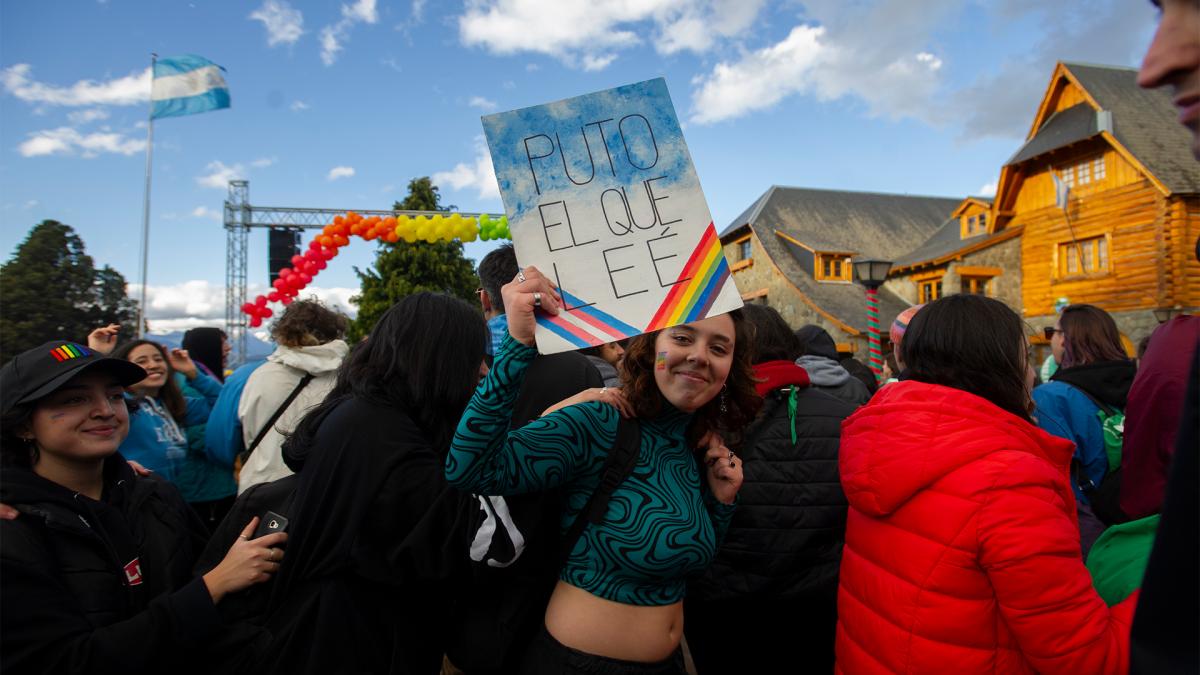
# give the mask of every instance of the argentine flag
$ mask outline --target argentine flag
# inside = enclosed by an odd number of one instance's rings
[[[152,119],[193,114],[230,107],[230,97],[227,85],[221,73],[222,68],[208,60],[194,55],[184,55],[179,57],[160,59],[155,62],[152,83]]]

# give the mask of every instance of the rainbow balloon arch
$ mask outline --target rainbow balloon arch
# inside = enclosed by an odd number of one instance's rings
[[[265,295],[261,294],[241,306],[242,312],[248,316],[248,325],[253,328],[261,326],[264,320],[272,317],[274,313],[270,305],[276,303],[288,306],[338,254],[340,248],[349,244],[355,236],[367,241],[378,240],[394,243],[402,240],[409,243],[459,240],[465,242],[511,239],[506,216],[491,217],[488,213],[476,217],[453,213],[429,216],[374,216],[364,217],[352,210],[345,214],[337,216],[310,241],[306,252],[291,257],[292,266],[281,269],[272,285],[274,290]]]

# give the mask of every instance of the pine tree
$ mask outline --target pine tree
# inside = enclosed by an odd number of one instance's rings
[[[17,354],[50,340],[61,339],[85,342],[88,333],[96,327],[110,323],[122,323],[122,336],[127,337],[134,333],[136,318],[136,304],[125,295],[125,281],[121,274],[106,266],[96,271],[91,257],[86,254],[83,242],[70,226],[51,220],[46,220],[32,228],[25,240],[18,246],[12,258],[0,267],[0,363],[6,362]]]
[[[458,241],[431,243],[421,242],[409,243],[402,241],[391,243],[381,241],[372,267],[364,271],[356,267],[355,271],[361,281],[361,293],[351,298],[351,302],[358,305],[357,317],[351,324],[349,338],[354,342],[367,335],[384,312],[401,299],[411,294],[424,291],[443,292],[477,305],[475,292],[478,282],[472,261],[464,257],[462,243]],[[409,181],[409,195],[392,207],[398,210],[448,211],[456,207],[440,205],[440,192],[427,176]]]

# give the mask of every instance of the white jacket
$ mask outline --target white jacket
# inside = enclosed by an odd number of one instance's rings
[[[336,372],[348,352],[348,344],[340,339],[322,345],[293,348],[280,346],[267,358],[267,362],[255,370],[247,381],[239,402],[238,415],[242,424],[245,447],[250,445],[269,419],[307,373],[315,375],[278,419],[273,428],[253,452],[241,470],[238,487],[239,494],[252,485],[276,480],[292,474],[283,462],[281,450],[285,437],[280,431],[291,432],[309,410],[320,403],[335,384]]]

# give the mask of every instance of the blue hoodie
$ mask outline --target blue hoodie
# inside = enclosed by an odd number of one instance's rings
[[[128,399],[137,401],[137,410],[130,414],[129,434],[118,450],[127,459],[137,462],[146,468],[173,482],[179,478],[188,454],[188,441],[185,428],[207,421],[213,403],[220,394],[220,384],[206,375],[199,373],[190,383],[204,398],[186,397],[186,413],[183,425],[177,424],[161,402],[153,398],[137,398],[127,395]]]

